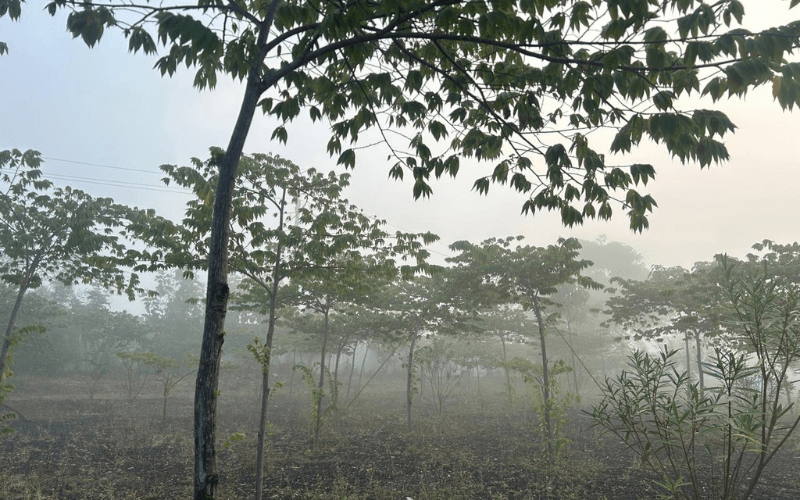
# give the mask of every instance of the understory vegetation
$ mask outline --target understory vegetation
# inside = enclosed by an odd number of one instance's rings
[[[434,397],[428,392],[422,394],[414,431],[408,431],[403,418],[404,379],[387,373],[376,377],[348,410],[332,415],[323,428],[319,444],[315,448],[309,395],[296,381],[292,395],[287,384],[276,392],[271,402],[265,466],[265,497],[280,499],[403,499],[428,500],[451,499],[656,499],[665,492],[657,483],[661,478],[641,463],[622,441],[593,427],[591,418],[577,407],[567,412],[562,433],[565,443],[556,459],[543,454],[542,434],[536,427],[530,398],[508,403],[503,373],[462,382],[441,416],[437,414]],[[63,499],[106,498],[125,499],[183,499],[191,485],[192,384],[180,386],[172,397],[166,421],[162,419],[161,388],[157,380],[150,381],[134,403],[125,401],[122,376],[103,380],[93,400],[87,399],[84,381],[75,377],[20,376],[19,387],[8,403],[21,415],[11,423],[17,432],[0,442],[0,498]],[[259,372],[242,367],[223,372],[220,390],[220,498],[251,498],[255,471],[255,436],[260,401],[251,381]],[[794,463],[800,443],[792,438],[774,460],[751,498],[761,499],[795,498],[800,486]],[[280,379],[292,379],[288,365],[279,371]],[[702,477],[711,485],[713,476]]]

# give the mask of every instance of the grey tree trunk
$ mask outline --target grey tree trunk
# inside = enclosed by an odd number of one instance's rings
[[[412,396],[413,374],[413,362],[414,350],[418,335],[416,329],[412,335],[412,337],[409,351],[407,373],[407,394],[406,403],[407,423],[409,431],[413,429],[412,412]]]
[[[687,374],[690,380],[692,377],[692,367],[690,347],[689,340],[689,336],[688,331],[684,337],[686,360]]]
[[[0,349],[0,382],[3,381],[9,352],[11,347],[16,319],[20,309],[23,298],[29,287],[30,282],[32,278],[37,271],[43,256],[43,252],[37,252],[34,256],[30,264],[25,270],[8,322],[2,346]]]
[[[281,270],[282,245],[279,238],[276,250],[276,260],[273,268],[272,285],[269,309],[269,320],[265,343],[267,354],[266,362],[262,367],[262,393],[257,448],[256,483],[256,500],[263,500],[263,485],[264,453],[268,406],[271,390],[269,383],[271,356],[276,320],[277,296],[280,282],[282,278]],[[279,232],[283,230],[284,222],[284,211],[286,195],[286,191],[284,187],[279,212],[279,223],[278,228]]]
[[[508,399],[509,399],[509,403],[513,403],[513,388],[512,388],[509,370],[507,363],[508,362],[507,355],[507,347],[505,338],[505,334],[498,334],[501,340],[503,352],[504,370],[505,375],[506,379]]]
[[[219,480],[216,463],[216,412],[219,372],[224,336],[224,324],[230,292],[227,281],[228,247],[232,201],[238,165],[260,96],[274,81],[262,81],[261,69],[266,53],[266,42],[276,11],[282,0],[271,0],[258,33],[257,45],[260,53],[254,55],[248,74],[246,87],[239,113],[226,152],[218,166],[219,170],[209,248],[208,277],[205,318],[202,344],[196,382],[194,410],[194,500],[213,500],[216,496],[217,485]]]
[[[699,386],[701,394],[704,390],[704,375],[702,367],[702,357],[701,344],[700,333],[696,328],[695,330],[696,359],[699,381]]]
[[[27,289],[27,283],[23,282],[18,292],[7,326],[2,346],[0,349],[0,382],[2,382],[4,377],[7,358],[11,347],[14,327],[15,323],[21,304],[22,300]]]
[[[314,446],[318,445],[320,436],[322,413],[322,402],[324,390],[325,362],[329,330],[329,310],[325,308],[324,315],[323,340],[320,367],[320,373],[318,385],[319,394],[317,397],[317,409],[315,417],[315,423]]]
[[[201,351],[196,383],[194,411],[194,500],[215,499],[218,480],[215,443],[216,437],[216,416],[219,369],[224,339],[224,325],[230,292],[227,280],[228,270],[228,246],[232,201],[238,165],[262,89],[259,79],[259,63],[250,73],[237,121],[227,149],[219,164],[219,176],[216,192],[209,250],[208,277],[205,318]]]
[[[554,438],[550,410],[550,386],[547,351],[546,352],[545,330],[538,295],[533,295],[532,300],[534,311],[537,320],[541,346],[543,391],[543,410],[546,430],[547,450],[549,455],[553,456],[553,442]]]
[[[361,386],[363,374],[365,367],[365,363],[368,356],[369,348],[369,343],[365,343],[365,350],[364,355],[361,362],[359,375],[358,382],[358,389],[360,390],[362,386],[362,384]]]
[[[348,384],[345,402],[346,403],[348,402],[351,391],[352,382],[355,368],[356,360],[356,353],[358,345],[358,341],[356,341],[353,350],[350,371],[348,379]]]

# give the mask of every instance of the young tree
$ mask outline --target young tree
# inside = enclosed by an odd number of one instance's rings
[[[419,240],[430,242],[436,237],[430,234],[389,234],[382,229],[386,221],[371,219],[341,196],[349,183],[349,174],[322,173],[312,168],[304,171],[290,161],[273,155],[255,154],[242,157],[237,171],[238,179],[234,194],[228,246],[229,268],[246,278],[241,284],[241,292],[236,296],[237,308],[260,312],[269,319],[265,339],[256,349],[262,368],[262,399],[257,454],[257,469],[262,470],[270,388],[269,384],[270,360],[277,316],[279,291],[285,279],[338,266],[335,262],[360,261],[362,251],[380,251],[385,259],[401,254],[403,259],[416,258],[416,268],[423,265],[427,254],[419,246]],[[161,166],[168,176],[165,180],[192,190],[197,197],[187,203],[186,215],[181,226],[160,218],[143,218],[133,231],[157,249],[145,254],[150,261],[183,268],[190,276],[195,270],[207,268],[215,195],[218,182],[218,163],[225,153],[217,148],[211,148],[211,159],[203,162],[195,158],[191,167]],[[260,499],[263,492],[262,476],[257,474],[256,497]]]
[[[720,333],[720,303],[722,296],[719,284],[722,277],[721,268],[715,263],[697,262],[691,272],[680,267],[666,268],[654,265],[648,278],[644,281],[613,279],[618,288],[619,294],[608,299],[606,312],[611,315],[606,323],[613,323],[633,332],[636,338],[662,339],[666,335],[675,333],[683,335],[688,375],[691,376],[690,338],[694,340],[696,351],[696,366],[700,388],[704,388],[702,349],[701,339],[711,337]]]
[[[602,126],[617,129],[611,152],[627,152],[647,137],[684,161],[698,161],[703,167],[729,156],[719,138],[735,128],[724,114],[713,110],[680,111],[676,99],[695,90],[716,100],[726,94],[743,96],[753,86],[774,82],[773,92],[782,107],[791,109],[800,99],[794,69],[783,57],[797,47],[800,22],[756,33],[728,27],[744,18],[740,0],[724,0],[712,6],[699,0],[620,0],[605,2],[534,0],[483,2],[459,0],[324,3],[286,0],[145,4],[114,0],[100,5],[77,0],[54,0],[46,6],[51,15],[68,9],[67,29],[92,47],[109,27],[121,27],[132,51],[157,52],[156,40],[168,50],[155,64],[160,73],[172,75],[182,63],[197,67],[195,85],[199,88],[214,87],[220,72],[246,82],[241,107],[220,169],[210,249],[206,323],[196,393],[195,499],[214,498],[218,479],[215,457],[215,394],[229,288],[227,282],[227,240],[237,166],[257,107],[280,121],[272,136],[285,142],[289,135],[284,125],[306,109],[313,120],[325,119],[332,124],[328,151],[347,167],[356,165],[355,147],[344,149],[341,142],[357,143],[362,132],[375,129],[389,146],[393,177],[414,176],[414,197],[431,195],[430,176],[457,175],[462,157],[492,164],[492,173],[478,179],[474,188],[485,193],[493,181],[530,194],[523,211],[558,210],[567,226],[590,218],[610,219],[616,192],[622,190],[633,230],[648,227],[647,213],[655,207],[655,200],[635,189],[656,175],[652,165],[608,165],[585,133]],[[0,14],[19,19],[22,0],[1,0]],[[408,149],[387,139],[386,128],[407,129]],[[9,49],[0,41],[0,55]],[[600,21],[600,30],[588,29]]]
[[[126,225],[135,212],[106,198],[93,198],[84,192],[67,187],[55,188],[50,181],[43,179],[40,169],[41,159],[39,152],[31,151],[8,150],[0,152],[0,185],[0,248],[4,257],[0,260],[0,279],[16,288],[16,299],[7,321],[0,354],[0,383],[6,375],[6,362],[11,346],[18,341],[15,325],[22,301],[28,289],[37,288],[47,279],[59,281],[67,285],[92,282],[128,295],[132,301],[138,288],[138,277],[135,273],[126,278],[126,266],[131,264],[130,254],[120,239]]]
[[[517,303],[526,310],[532,311],[537,320],[542,362],[542,381],[543,411],[548,451],[553,454],[553,427],[550,416],[550,379],[545,334],[545,308],[557,304],[549,298],[556,294],[559,286],[573,284],[592,289],[601,289],[602,285],[581,274],[583,270],[591,266],[591,261],[579,259],[580,243],[574,238],[565,239],[560,238],[556,244],[547,247],[519,246],[512,248],[513,242],[523,238],[510,238],[503,239],[489,239],[478,245],[463,241],[453,243],[450,248],[461,253],[449,260],[460,265],[474,266],[484,275],[483,282],[496,286],[510,298],[510,302]],[[487,254],[493,255],[493,259],[486,259]]]

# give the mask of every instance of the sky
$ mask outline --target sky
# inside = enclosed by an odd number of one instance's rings
[[[713,104],[710,99],[683,104],[725,111],[739,129],[725,140],[732,160],[702,171],[697,164],[682,165],[658,147],[646,143],[625,158],[625,162],[654,163],[658,176],[646,189],[660,205],[650,219],[650,229],[641,234],[631,232],[625,212],[617,205],[611,222],[591,221],[580,227],[564,229],[557,214],[520,215],[523,198],[504,186],[492,186],[487,197],[470,190],[475,179],[491,172],[463,162],[458,178],[436,181],[431,199],[413,201],[411,182],[389,180],[386,153],[361,154],[345,196],[368,213],[388,221],[390,230],[430,231],[442,237],[431,249],[438,260],[448,254],[447,245],[458,240],[482,241],[487,238],[523,234],[531,245],[548,245],[563,236],[593,240],[604,234],[609,240],[627,243],[643,254],[648,264],[691,266],[723,252],[742,257],[753,243],[766,239],[787,243],[800,240],[800,158],[798,151],[800,113],[783,112],[772,98],[770,87],[752,90],[743,102],[736,98]],[[9,45],[9,53],[0,57],[0,149],[37,149],[46,160],[42,171],[58,185],[68,185],[133,206],[153,208],[162,215],[179,221],[190,195],[178,189],[163,187],[160,164],[188,165],[191,157],[208,158],[208,147],[227,145],[243,91],[242,86],[223,77],[215,90],[199,92],[192,87],[193,71],[183,69],[170,79],[153,70],[154,57],[129,54],[122,34],[110,30],[92,50],[66,32],[64,15],[53,18],[32,3],[24,5],[21,23],[0,18],[0,39]],[[335,169],[335,160],[325,152],[328,128],[301,118],[288,126],[289,140],[286,146],[269,140],[277,121],[257,114],[244,152],[275,153],[303,167],[326,171]],[[788,1],[752,0],[745,3],[745,26],[754,30],[800,18],[800,8],[788,12]]]

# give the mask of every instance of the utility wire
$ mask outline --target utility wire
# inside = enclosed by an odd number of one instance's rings
[[[91,166],[99,167],[117,170],[131,171],[136,172],[152,174],[164,174],[161,172],[155,172],[151,170],[138,169],[123,167],[91,163],[87,162],[57,158],[47,157],[42,156],[41,158],[45,160],[58,161],[69,163]]]
[[[191,190],[184,188],[146,184],[124,181],[109,180],[87,177],[71,176],[63,174],[48,174],[49,177],[61,180],[69,180],[91,184],[100,185],[104,185],[112,187],[124,187],[148,191],[173,193],[180,194],[191,194]],[[43,160],[57,161],[68,163],[91,166],[116,170],[127,171],[159,175],[164,175],[164,172],[156,172],[149,170],[115,166],[67,159],[41,156]],[[369,218],[373,220],[380,220],[385,221],[387,225],[406,232],[410,232],[409,230],[389,222],[382,218],[364,214]],[[446,258],[452,255],[431,249],[428,249],[430,252]],[[435,242],[435,244],[441,245],[450,250],[448,246],[440,241]],[[302,170],[300,173],[305,173],[311,168]]]

